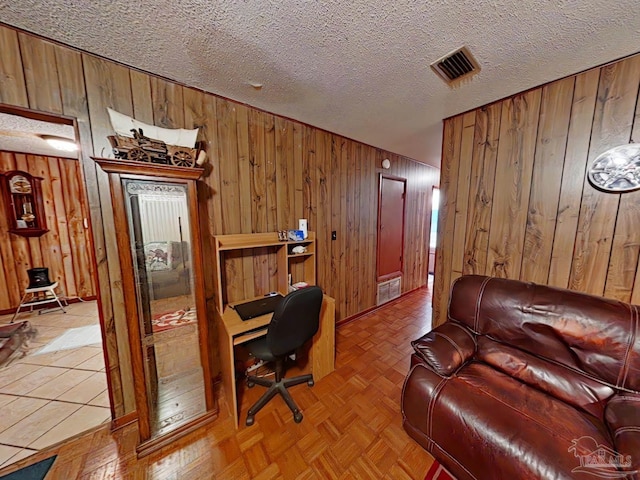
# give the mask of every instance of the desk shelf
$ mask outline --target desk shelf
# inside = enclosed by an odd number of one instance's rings
[[[227,293],[241,289],[225,278],[225,262],[228,256],[237,256],[237,252],[242,251],[242,256],[251,257],[255,254],[250,250],[255,250],[259,254],[264,254],[265,250],[271,255],[275,255],[275,265],[277,269],[277,290],[284,295],[288,294],[289,276],[292,275],[292,283],[305,282],[310,285],[316,285],[315,232],[308,232],[308,236],[305,240],[287,241],[278,241],[278,232],[270,232],[266,233],[218,235],[214,237],[215,273],[216,308],[222,314],[227,303],[225,299]],[[304,246],[308,250],[304,253],[293,253],[292,249],[297,246]],[[267,293],[266,291],[255,291],[250,297]],[[242,300],[242,298],[231,298],[231,302]],[[253,263],[253,258],[248,260]]]

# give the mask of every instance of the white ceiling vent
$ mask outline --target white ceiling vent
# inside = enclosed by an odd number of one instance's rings
[[[439,59],[431,64],[431,68],[449,85],[454,85],[465,79],[469,78],[480,71],[480,66],[467,47],[463,46]]]

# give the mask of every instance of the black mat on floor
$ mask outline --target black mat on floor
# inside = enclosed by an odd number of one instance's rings
[[[16,471],[0,477],[0,480],[44,480],[49,470],[58,456],[53,456],[46,459]]]

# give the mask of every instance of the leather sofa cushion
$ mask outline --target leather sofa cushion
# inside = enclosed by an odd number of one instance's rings
[[[476,358],[513,377],[527,384],[597,417],[602,421],[604,417],[604,410],[607,400],[614,395],[614,390],[601,382],[586,376],[563,365],[540,358],[519,349],[498,342],[484,336],[477,337],[478,352]]]
[[[471,357],[475,352],[476,348],[474,336],[467,328],[460,324],[453,322],[448,322],[431,331],[425,335],[411,343],[416,354],[425,361],[427,365],[440,375],[445,376],[449,376]]]
[[[532,388],[482,363],[470,362],[449,379],[444,379],[422,365],[417,365],[410,371],[404,388],[402,409],[408,433],[428,451],[439,450],[438,458],[459,480],[478,478],[469,472],[484,472],[483,478],[497,478],[494,472],[500,472],[499,478],[514,480],[527,480],[537,478],[571,479],[582,478],[571,471],[580,465],[579,455],[591,454],[577,445],[577,451],[569,451],[575,440],[586,435],[594,439],[597,444],[611,447],[605,425],[590,415],[584,414],[554,397]]]
[[[502,342],[507,343],[542,358],[546,358],[599,379],[617,388],[629,391],[640,391],[640,313],[636,306],[613,300],[584,294],[573,291],[511,280],[473,275],[459,277],[453,286],[449,309],[449,318],[467,325],[475,334],[483,334]]]
[[[617,452],[630,461],[631,465],[628,470],[640,471],[640,395],[636,394],[615,395],[608,403],[605,413],[605,418],[615,442]]]

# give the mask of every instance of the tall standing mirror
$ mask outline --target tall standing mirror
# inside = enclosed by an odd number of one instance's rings
[[[195,177],[199,172],[192,168],[153,165],[119,160],[94,159],[109,173],[122,269],[124,286],[132,355],[136,383],[138,419],[141,439],[139,455],[150,452],[198,426],[216,414],[211,386],[207,332],[202,275],[202,265],[196,201],[195,180],[181,176]]]

